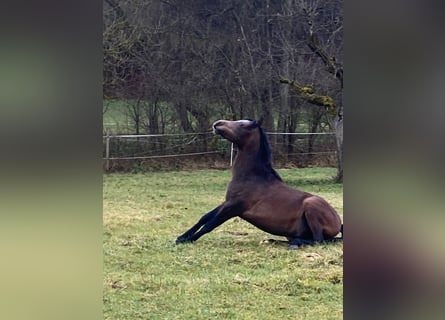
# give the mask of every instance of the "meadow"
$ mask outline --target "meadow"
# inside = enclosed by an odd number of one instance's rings
[[[206,170],[202,171],[145,173],[136,174],[105,174],[103,178],[104,282],[104,319],[318,319],[343,319],[343,243],[335,243],[301,247],[297,250],[289,250],[286,245],[278,243],[262,243],[267,239],[281,239],[263,232],[238,218],[230,220],[194,243],[175,245],[175,239],[194,224],[205,213],[217,206],[224,200],[225,190],[231,176],[230,170]],[[332,182],[336,172],[335,168],[278,169],[285,182],[294,187],[320,195],[329,201],[343,218],[343,185]]]

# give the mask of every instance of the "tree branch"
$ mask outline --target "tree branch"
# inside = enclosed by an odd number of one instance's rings
[[[324,107],[330,114],[335,115],[337,114],[337,107],[334,102],[331,96],[321,95],[315,94],[313,88],[310,86],[303,86],[299,84],[295,81],[284,78],[280,78],[280,83],[289,84],[299,95],[301,97],[310,103],[316,105]]]
[[[327,70],[337,78],[340,82],[341,88],[343,88],[343,67],[336,61],[335,57],[330,57],[324,49],[319,45],[317,37],[315,33],[314,34],[310,27],[310,35],[308,45],[310,49],[322,59],[323,63],[327,66]]]

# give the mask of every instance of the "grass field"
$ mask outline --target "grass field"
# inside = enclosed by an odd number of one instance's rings
[[[341,243],[303,247],[297,250],[290,250],[281,244],[260,244],[261,240],[280,237],[271,236],[237,218],[231,220],[192,244],[174,245],[175,238],[197,222],[201,215],[223,202],[226,187],[231,175],[229,170],[135,174],[104,174],[103,201],[104,243],[104,319],[123,319],[343,319],[343,247]],[[343,215],[343,205],[342,201],[343,185],[331,182],[337,170],[329,168],[308,168],[277,170],[289,185],[323,196]]]

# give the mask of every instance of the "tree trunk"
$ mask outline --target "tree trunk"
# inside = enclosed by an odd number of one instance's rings
[[[343,182],[343,109],[344,108],[340,107],[338,115],[335,122],[335,128],[336,138],[337,148],[338,170],[337,176],[336,178],[336,182],[341,183]]]
[[[336,77],[340,84],[340,88],[343,89],[343,66],[336,61],[335,57],[329,56],[319,43],[317,36],[313,31],[311,23],[309,29],[310,33],[308,45],[311,50],[318,56],[319,56],[325,65],[328,69],[328,71]],[[334,123],[335,131],[337,148],[338,170],[336,180],[336,182],[343,182],[343,105],[341,104],[336,112],[335,125]]]
[[[330,119],[333,121],[335,130],[337,149],[337,156],[338,160],[337,167],[338,170],[336,180],[338,182],[343,182],[343,107],[337,108],[332,97],[328,96],[321,95],[315,94],[312,87],[306,86],[302,86],[295,81],[291,81],[287,79],[281,78],[279,82],[291,85],[294,90],[298,93],[300,97],[312,104],[320,106],[323,106],[330,116]]]
[[[311,123],[309,132],[312,132],[310,133],[316,132],[319,125],[322,117],[322,113],[317,111],[320,111],[318,110],[313,110],[311,119]],[[313,148],[316,137],[315,135],[309,135],[308,138],[307,151],[307,155],[306,159],[307,163],[311,163],[313,160],[314,156],[313,154],[314,148]]]
[[[188,118],[188,113],[184,103],[180,102],[175,105],[175,106],[179,119],[181,126],[184,132],[190,132],[192,128]]]

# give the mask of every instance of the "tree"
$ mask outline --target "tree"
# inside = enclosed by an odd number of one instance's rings
[[[320,42],[319,34],[328,34],[329,36],[325,41],[326,45],[330,44],[333,52],[332,47],[341,46],[342,42],[342,37],[338,38],[341,34],[342,28],[342,16],[340,12],[331,15],[331,19],[321,18],[319,17],[326,13],[326,9],[339,8],[339,5],[335,6],[335,1],[329,2],[326,6],[322,6],[317,2],[301,1],[301,8],[306,18],[307,28],[307,46],[322,62],[327,72],[334,76],[338,83],[340,93],[343,88],[343,68],[342,64],[333,54],[329,54]],[[312,104],[325,108],[330,124],[334,128],[336,135],[338,166],[338,171],[336,181],[343,182],[343,106],[341,96],[337,96],[337,103],[332,96],[315,93],[313,86],[308,85],[304,86],[294,80],[290,80],[285,77],[281,77],[280,82],[291,86],[294,91],[302,98]]]
[[[201,0],[192,1],[172,0],[104,0],[104,28],[103,32],[104,62],[104,99],[122,101],[133,116],[134,131],[142,133],[209,131],[212,122],[219,118],[263,118],[265,128],[269,131],[292,132],[307,128],[308,123],[316,129],[322,118],[318,112],[307,112],[311,94],[332,98],[332,104],[342,112],[341,89],[338,78],[341,71],[342,33],[341,2],[337,0],[316,1],[310,0],[245,1],[241,0],[223,1]],[[277,81],[279,75],[297,84],[306,92],[306,96]],[[283,148],[292,148],[293,137],[282,138]],[[329,57],[336,57],[335,62]]]

